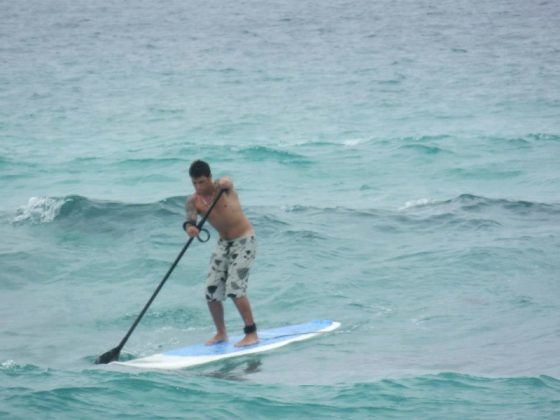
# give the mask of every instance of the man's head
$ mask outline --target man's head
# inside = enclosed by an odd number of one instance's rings
[[[196,192],[196,193],[201,194],[207,194],[212,191],[213,186],[212,182],[212,178],[211,171],[209,165],[205,162],[201,160],[195,160],[191,165],[189,170],[189,174]]]
[[[189,174],[191,178],[197,178],[203,176],[207,177],[211,177],[211,171],[209,165],[205,162],[201,160],[195,160],[191,165],[189,170]]]

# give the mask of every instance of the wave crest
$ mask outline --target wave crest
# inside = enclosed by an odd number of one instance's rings
[[[560,205],[535,202],[520,200],[498,199],[484,197],[471,194],[462,194],[457,197],[449,200],[440,201],[427,198],[409,201],[398,210],[412,210],[425,208],[450,210],[479,211],[488,208],[493,208],[507,210],[517,213],[527,213],[531,211],[542,212],[549,214],[556,214],[560,213]]]
[[[94,200],[77,195],[63,197],[31,197],[26,205],[19,207],[13,220],[14,223],[49,223],[62,220],[81,219],[88,219],[111,216],[118,218],[127,218],[149,214],[154,215],[182,214],[185,197],[172,197],[154,203],[138,204]]]
[[[35,197],[31,197],[26,205],[19,207],[16,211],[16,216],[13,221],[16,223],[21,222],[29,221],[33,223],[46,223],[54,221],[59,214],[61,209],[68,199],[66,198]]]

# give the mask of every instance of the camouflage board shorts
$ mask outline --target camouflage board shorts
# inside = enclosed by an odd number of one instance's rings
[[[245,296],[247,291],[249,271],[256,255],[256,239],[254,234],[231,240],[226,240],[220,239],[217,244],[210,261],[210,266],[206,284],[206,298],[209,303],[216,300],[223,301],[226,297],[235,298],[239,298]]]

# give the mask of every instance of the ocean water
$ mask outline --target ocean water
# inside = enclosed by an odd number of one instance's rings
[[[494,418],[560,418],[560,5],[554,1],[294,1],[48,1],[0,1],[0,238],[0,418],[44,418]],[[208,160],[216,176],[231,175],[259,238],[258,257],[251,274],[249,294],[258,325],[263,328],[320,319],[340,320],[342,327],[333,333],[267,353],[179,371],[139,371],[92,364],[96,357],[118,344],[187,240],[181,229],[185,197],[192,192],[187,167],[197,158]],[[216,232],[207,244],[193,243],[125,346],[123,358],[138,357],[205,340],[214,333],[203,297],[203,283]],[[243,327],[232,303],[226,303],[226,320],[233,335]]]

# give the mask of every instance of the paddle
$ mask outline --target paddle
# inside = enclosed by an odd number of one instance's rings
[[[184,254],[194,239],[195,238],[191,236],[159,284],[155,291],[138,316],[135,321],[117,347],[114,348],[98,357],[95,361],[95,364],[106,364],[119,359],[120,353],[125,344],[147,310],[169,277]],[[202,232],[202,227],[213,209],[223,193],[226,189],[221,189],[218,194],[197,226],[198,230]]]

